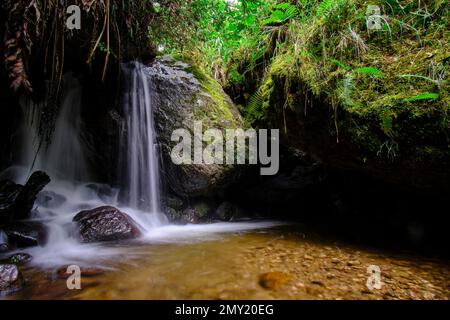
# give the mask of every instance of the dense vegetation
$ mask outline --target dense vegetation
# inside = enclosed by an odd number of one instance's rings
[[[357,146],[361,163],[373,159],[389,163],[399,158],[410,161],[446,162],[450,154],[448,135],[450,126],[448,112],[450,99],[447,82],[449,59],[448,0],[412,1],[383,0],[376,1],[334,0],[314,1],[302,0],[286,2],[276,1],[196,1],[199,26],[191,45],[181,50],[187,55],[197,57],[196,61],[208,68],[216,78],[234,94],[248,120],[255,125],[270,125],[288,128],[289,119],[276,119],[299,113],[307,113],[306,101],[318,99],[331,107],[329,133],[337,142],[345,140]],[[369,25],[375,19],[376,27]]]
[[[446,163],[450,156],[448,108],[450,100],[447,83],[449,59],[448,0],[378,0],[368,1],[346,0],[171,0],[157,1],[73,0],[64,5],[54,0],[30,0],[18,2],[7,0],[2,5],[2,15],[7,22],[4,34],[5,67],[13,90],[31,92],[33,86],[45,79],[51,82],[44,114],[51,120],[57,108],[61,76],[70,61],[77,60],[90,65],[90,70],[96,78],[104,80],[113,75],[118,62],[150,52],[157,54],[171,54],[189,60],[218,80],[234,98],[249,123],[255,126],[270,126],[283,128],[287,136],[301,133],[296,126],[289,125],[298,114],[314,115],[314,107],[330,110],[327,119],[321,118],[323,126],[315,126],[309,135],[313,138],[325,134],[338,143],[349,143],[357,149],[357,160],[363,164],[372,159],[386,163],[402,160]],[[65,5],[77,3],[83,8],[83,29],[78,33],[64,29]],[[51,127],[52,121],[43,121]]]

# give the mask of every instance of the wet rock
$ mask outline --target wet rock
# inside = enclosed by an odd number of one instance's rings
[[[4,180],[0,182],[0,223],[4,224],[16,220],[28,218],[32,209],[38,193],[51,181],[47,174],[41,171],[35,171],[30,177],[24,186],[12,182],[8,180]]]
[[[173,207],[166,207],[166,214],[170,221],[183,224],[190,223],[199,223],[210,222],[214,218],[215,208],[217,207],[217,203],[207,198],[199,198],[191,200],[191,201],[189,206],[183,209],[182,203],[172,203]]]
[[[67,201],[66,197],[62,195],[56,193],[52,191],[41,191],[37,196],[37,198],[36,203],[40,206],[51,209],[56,208],[60,206],[65,202]]]
[[[47,236],[47,232],[46,228],[42,223],[38,222],[26,221],[28,222],[14,222],[7,225],[4,230],[8,237],[9,243],[14,245],[18,247],[28,247],[42,245],[46,244]]]
[[[221,203],[217,209],[216,210],[214,216],[218,219],[224,221],[238,220],[243,218],[247,216],[246,211],[239,206],[233,203],[226,201],[222,203]]]
[[[12,264],[5,264],[0,266],[0,295],[7,295],[16,292],[22,288],[24,284],[24,280],[22,275],[16,265]]]
[[[291,276],[285,273],[281,272],[270,272],[260,275],[259,279],[259,283],[263,288],[267,289],[271,289],[271,290],[280,288],[288,283],[292,280]]]
[[[240,176],[240,166],[208,164],[175,165],[172,161],[170,156],[172,148],[176,145],[171,139],[174,130],[182,128],[193,133],[194,121],[202,121],[204,131],[210,128],[226,129],[246,127],[236,107],[231,100],[224,92],[219,83],[204,73],[198,67],[182,62],[178,62],[170,57],[162,57],[155,60],[146,71],[151,79],[152,89],[158,106],[155,110],[155,125],[164,160],[164,169],[168,185],[173,192],[182,197],[212,196],[220,193]]]
[[[183,211],[180,211],[170,207],[167,207],[165,211],[165,214],[169,221],[173,223],[184,223],[183,218]]]
[[[214,205],[212,202],[205,200],[200,200],[193,203],[192,208],[195,212],[195,217],[196,215],[197,220],[203,220],[207,218],[214,210]]]
[[[101,184],[91,183],[85,186],[89,189],[92,190],[94,196],[99,198],[103,201],[107,203],[118,194],[118,190],[106,184]]]
[[[198,223],[198,218],[194,209],[192,208],[188,208],[184,210],[183,210],[181,219],[182,219],[183,222],[188,223]]]
[[[175,196],[168,196],[166,202],[167,200],[167,206],[170,208],[177,210],[181,210],[183,207],[183,200]]]
[[[223,221],[228,221],[232,219],[236,212],[235,208],[232,203],[228,202],[224,202],[220,204],[215,213],[215,216],[219,219]]]
[[[26,253],[18,253],[13,255],[8,258],[9,262],[16,265],[22,265],[26,264],[32,260],[33,258],[30,254]]]
[[[77,226],[77,232],[81,241],[86,243],[90,242],[109,241],[132,239],[139,237],[141,233],[137,225],[131,217],[115,208],[110,206],[105,206],[90,210],[82,211],[75,216],[73,220]]]
[[[104,269],[93,267],[80,267],[81,275],[81,276],[86,277],[92,277],[100,275],[104,273],[105,271]],[[72,274],[73,273],[68,273],[67,270],[69,266],[68,265],[62,267],[57,270],[57,274],[59,278],[64,279],[65,279],[69,278]]]

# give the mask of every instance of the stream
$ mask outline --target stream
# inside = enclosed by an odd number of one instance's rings
[[[271,224],[267,222],[223,223],[207,225],[170,226],[149,238],[131,243],[105,247],[103,253],[115,254],[109,257],[100,255],[92,262],[84,261],[84,266],[94,268],[92,275],[82,276],[80,290],[67,290],[66,279],[59,277],[57,271],[62,265],[37,265],[38,260],[22,270],[27,283],[26,288],[7,299],[449,299],[449,264],[431,258],[417,257],[407,253],[382,251],[324,239],[313,232],[308,232],[302,225],[279,226],[266,229]],[[371,265],[380,266],[382,288],[369,290],[366,284],[369,276],[367,269]],[[252,226],[260,229],[251,230]]]

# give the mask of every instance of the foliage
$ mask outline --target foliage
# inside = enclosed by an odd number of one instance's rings
[[[448,0],[375,0],[370,2],[353,0],[312,0],[268,1],[264,2],[247,0],[239,1],[232,7],[228,2],[215,0],[223,5],[215,5],[214,14],[210,10],[201,9],[200,24],[195,41],[184,49],[196,53],[197,60],[205,65],[222,84],[229,87],[238,86],[247,90],[245,114],[247,119],[255,123],[270,121],[270,117],[285,110],[286,106],[302,108],[305,97],[294,84],[303,84],[317,97],[324,97],[333,108],[332,117],[336,125],[333,135],[346,130],[363,150],[371,150],[372,155],[394,159],[405,148],[420,150],[421,146],[414,147],[412,141],[429,141],[437,144],[431,136],[436,135],[443,141],[449,136],[450,124],[448,117],[450,97],[447,85],[450,46],[448,26]],[[376,5],[381,10],[375,17],[379,24],[377,28],[369,28],[367,15],[368,5]],[[207,8],[207,1],[198,1],[200,8]],[[424,150],[437,150],[434,146],[423,146]]]

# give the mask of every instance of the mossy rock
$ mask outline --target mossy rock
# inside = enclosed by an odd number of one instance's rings
[[[222,192],[225,187],[236,180],[240,173],[240,167],[232,165],[204,164],[175,165],[171,160],[170,154],[172,149],[178,142],[171,142],[171,135],[175,129],[186,129],[190,132],[193,142],[194,123],[201,120],[203,132],[208,129],[219,129],[225,134],[225,129],[243,128],[247,127],[236,107],[217,81],[208,75],[200,68],[188,61],[179,59],[169,56],[164,56],[156,59],[148,68],[149,78],[153,90],[156,95],[155,119],[159,142],[163,152],[165,176],[171,190],[176,194],[183,197],[190,196],[211,196]]]

